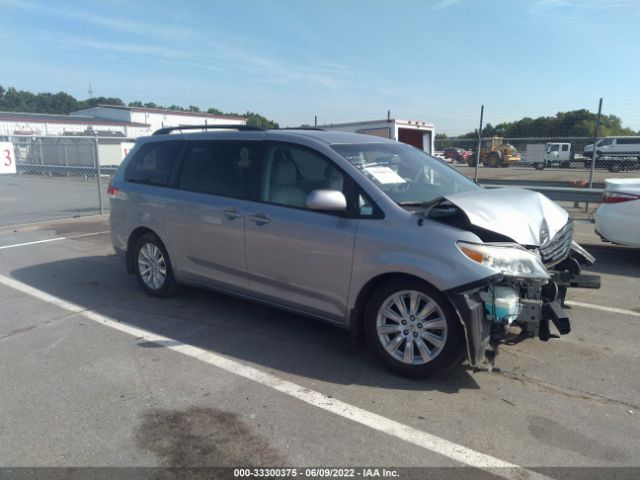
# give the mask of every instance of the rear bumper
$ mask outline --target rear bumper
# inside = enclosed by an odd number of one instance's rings
[[[633,200],[633,201],[616,204],[604,204],[600,206],[596,212],[595,219],[595,228],[598,235],[603,239],[613,243],[635,247],[640,246],[640,222],[634,222],[633,219],[637,217],[636,208],[633,202],[640,202],[640,200]]]

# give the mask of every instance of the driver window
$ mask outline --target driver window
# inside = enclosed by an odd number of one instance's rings
[[[260,197],[261,201],[298,208],[306,208],[306,197],[314,190],[321,189],[338,190],[344,193],[344,176],[330,161],[318,153],[311,150],[288,144],[274,144],[266,150],[265,163],[262,175]]]

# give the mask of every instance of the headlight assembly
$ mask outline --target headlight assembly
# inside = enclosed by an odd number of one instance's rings
[[[457,244],[458,249],[468,258],[473,261],[493,269],[507,276],[520,278],[541,279],[548,279],[549,275],[545,267],[538,256],[518,246],[501,246],[482,244],[477,244],[459,241]]]

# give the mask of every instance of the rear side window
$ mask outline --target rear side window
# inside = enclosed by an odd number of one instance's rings
[[[259,147],[257,143],[239,142],[205,141],[191,143],[182,166],[178,188],[185,190],[228,197],[241,198],[248,198],[250,194],[251,177],[258,161]]]
[[[128,165],[125,172],[125,180],[130,182],[161,186],[166,186],[182,146],[183,142],[179,141],[164,141],[162,142],[153,142],[144,144],[131,160]]]

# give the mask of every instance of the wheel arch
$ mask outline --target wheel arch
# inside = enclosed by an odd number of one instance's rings
[[[135,272],[134,265],[135,260],[134,256],[135,256],[134,248],[136,243],[141,236],[151,233],[159,237],[158,233],[148,227],[142,226],[134,229],[129,236],[127,243],[126,263],[127,271],[132,274]],[[165,246],[166,249],[166,243]]]
[[[365,316],[365,312],[368,300],[376,289],[381,285],[392,280],[404,279],[407,280],[415,280],[423,283],[433,289],[440,292],[438,288],[428,281],[423,278],[412,274],[401,272],[386,272],[378,275],[370,279],[359,291],[353,308],[349,317],[349,327],[354,338],[359,341],[363,338],[363,333]],[[443,294],[444,299],[448,302],[453,311],[457,311],[446,296]]]

